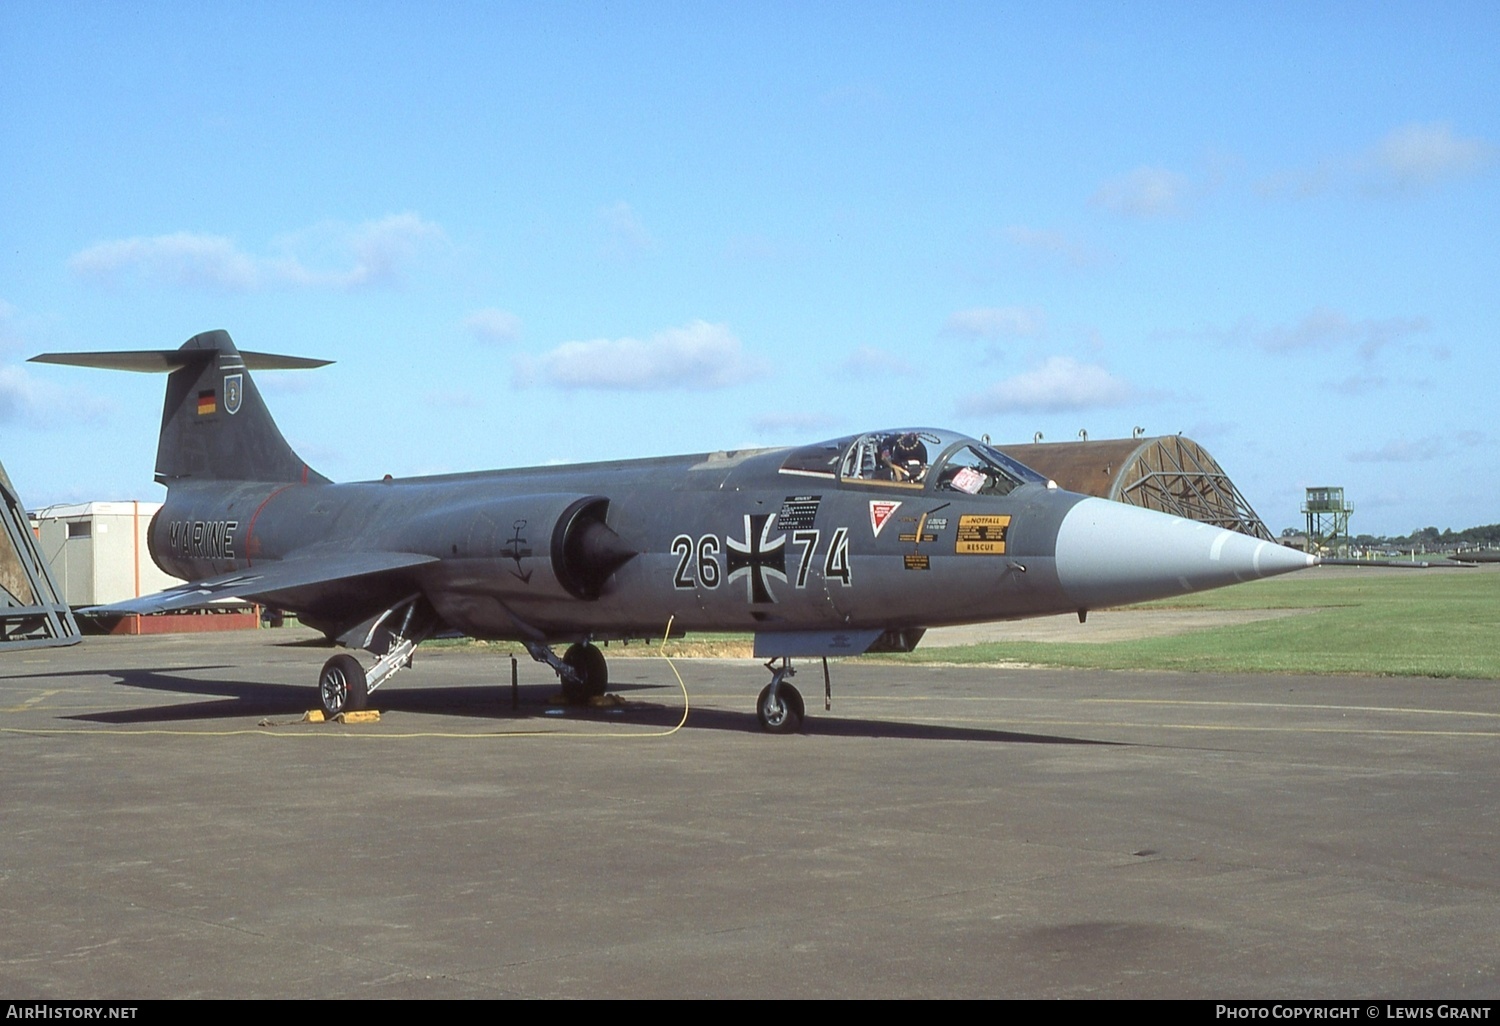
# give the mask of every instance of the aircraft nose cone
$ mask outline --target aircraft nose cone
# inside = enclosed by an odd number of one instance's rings
[[[1066,514],[1057,532],[1056,571],[1064,592],[1083,609],[1105,607],[1199,591],[1286,573],[1316,565],[1316,557],[1280,545],[1210,525],[1104,499],[1086,497]]]

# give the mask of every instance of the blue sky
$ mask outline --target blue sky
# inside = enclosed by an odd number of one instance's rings
[[[151,479],[163,379],[24,363],[42,350],[175,347],[200,330],[226,328],[242,348],[336,359],[332,368],[257,376],[285,434],[310,464],[337,480],[796,443],[906,422],[946,427],[1007,441],[1185,432],[1213,452],[1273,530],[1297,524],[1305,486],[1344,485],[1358,532],[1390,533],[1500,521],[1493,387],[1500,303],[1500,9],[1492,4],[970,4],[6,3],[0,9],[0,455],[28,503],[161,497]]]

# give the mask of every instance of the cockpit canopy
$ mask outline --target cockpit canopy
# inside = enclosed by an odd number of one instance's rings
[[[902,489],[958,492],[971,495],[1001,496],[1026,483],[1046,483],[1046,478],[981,441],[948,431],[906,428],[866,433],[798,448],[790,453],[779,470],[784,474],[829,479],[856,486],[865,485]]]

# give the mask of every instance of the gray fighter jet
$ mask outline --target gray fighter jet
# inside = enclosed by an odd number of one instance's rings
[[[600,640],[661,638],[663,631],[753,631],[755,651],[773,675],[755,703],[759,722],[769,732],[795,731],[806,709],[790,678],[795,660],[838,655],[912,649],[928,627],[1086,611],[1228,585],[1309,567],[1316,559],[1270,542],[1116,502],[1070,493],[990,446],[949,430],[878,430],[807,446],[338,484],[311,470],[285,441],[262,401],[251,370],[319,367],[328,362],[237,350],[224,330],[198,334],[176,350],[40,355],[35,361],[169,374],[155,470],[168,498],[148,529],[151,558],[184,586],[85,612],[144,613],[192,608],[231,595],[286,609],[367,660],[343,652],[328,659],[317,682],[322,709],[329,715],[366,706],[370,693],[407,665],[418,643],[442,631],[518,642],[557,673],[569,698],[603,694],[609,676]]]

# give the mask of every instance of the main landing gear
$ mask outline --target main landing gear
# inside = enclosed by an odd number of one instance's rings
[[[369,695],[396,673],[412,664],[412,656],[418,644],[432,633],[435,618],[418,595],[413,595],[340,636],[339,642],[349,647],[362,649],[379,656],[368,672],[352,654],[341,653],[332,657],[324,664],[318,680],[319,699],[324,716],[331,719],[341,713],[362,710],[368,703]]]
[[[539,642],[525,642],[525,647],[534,660],[548,664],[558,675],[564,697],[569,703],[586,704],[589,699],[605,695],[608,684],[608,671],[606,658],[597,646],[588,642],[571,644],[560,659],[550,646]]]
[[[340,653],[330,658],[323,666],[318,682],[320,704],[326,718],[331,718],[343,712],[362,710],[367,706],[369,692],[368,678],[364,669],[355,657],[346,653]]]

